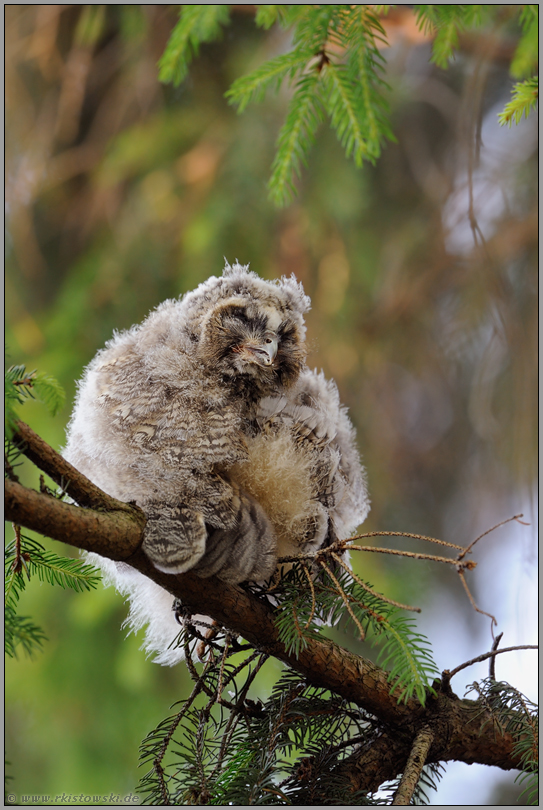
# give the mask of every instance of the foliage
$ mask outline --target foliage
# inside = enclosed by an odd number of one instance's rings
[[[188,656],[188,660],[196,685],[191,696],[177,713],[165,719],[142,741],[140,764],[153,766],[142,778],[138,790],[145,795],[145,804],[226,806],[230,804],[242,806],[261,805],[285,806],[296,805],[375,805],[383,802],[353,791],[348,778],[341,774],[341,763],[362,743],[371,743],[376,733],[375,720],[354,705],[322,689],[310,686],[295,672],[286,669],[277,681],[268,700],[255,702],[248,697],[250,687],[267,660],[266,656],[252,651],[240,654],[237,642],[228,634],[206,645],[206,662],[200,675]],[[194,628],[186,627],[182,640],[188,648]],[[243,658],[240,663],[228,662],[232,655]],[[204,706],[196,699],[205,695]]]
[[[35,398],[46,406],[49,412],[53,416],[62,408],[65,398],[64,390],[52,376],[35,370],[31,372],[27,372],[24,365],[9,366],[5,373],[5,431],[7,436],[11,436],[15,429],[15,424],[18,418],[15,408],[29,398]]]
[[[519,756],[521,773],[515,779],[524,786],[523,793],[527,794],[529,804],[538,805],[538,707],[508,683],[488,678],[479,683],[475,681],[467,692],[476,692],[481,703],[482,709],[488,711],[497,733],[501,734],[509,733],[515,741],[515,756]]]
[[[5,551],[5,651],[11,657],[16,656],[17,647],[21,645],[25,653],[31,656],[41,648],[46,637],[44,632],[28,617],[17,615],[17,606],[22,593],[33,576],[52,585],[58,585],[63,588],[70,588],[77,592],[96,588],[101,579],[99,574],[93,567],[78,560],[61,556],[45,549],[43,545],[28,536],[22,535],[16,526],[16,538],[7,544]]]
[[[514,122],[518,124],[524,115],[527,118],[529,114],[535,107],[538,101],[538,77],[515,84],[512,93],[512,100],[505,107],[502,113],[499,114],[499,121],[501,125],[510,125]]]
[[[439,673],[432,659],[428,640],[415,631],[415,624],[396,608],[387,603],[348,569],[334,572],[326,566],[314,583],[306,566],[295,565],[282,579],[277,598],[281,609],[276,620],[282,642],[298,656],[309,638],[318,638],[324,625],[337,626],[341,620],[362,639],[380,647],[377,660],[389,673],[391,692],[397,691],[399,701],[406,701],[415,694],[423,706],[432,682]]]
[[[19,645],[30,657],[41,648],[46,637],[42,629],[28,617],[17,615],[17,608],[21,595],[33,576],[43,581],[79,592],[95,588],[100,580],[100,575],[93,567],[75,559],[64,557],[48,550],[39,542],[21,533],[20,527],[15,526],[15,538],[8,543],[5,549],[5,651],[11,657],[16,656]],[[5,373],[5,477],[17,480],[15,471],[22,453],[21,448],[13,439],[18,417],[15,408],[29,398],[37,398],[53,415],[64,403],[64,392],[56,380],[49,375],[35,371],[28,373],[23,365],[9,367]],[[41,489],[54,497],[54,493],[47,489],[42,478]]]
[[[538,65],[538,50],[539,38],[538,15],[539,4],[524,4],[519,7],[520,11],[520,22],[522,30],[522,34],[515,51],[511,65],[511,75],[515,78],[524,78],[534,73]]]
[[[466,5],[434,5],[418,4],[414,6],[419,27],[426,32],[435,34],[432,49],[432,61],[441,68],[447,67],[459,45],[459,34],[467,29],[480,26],[484,18],[489,19],[491,10],[490,6],[472,4]]]
[[[237,79],[226,93],[226,98],[242,112],[251,102],[261,101],[268,89],[278,91],[283,81],[288,80],[293,89],[285,121],[279,134],[269,185],[270,196],[279,206],[289,202],[295,194],[295,178],[300,176],[301,164],[307,165],[307,157],[318,127],[327,115],[347,156],[352,156],[357,167],[361,167],[365,160],[375,164],[385,140],[394,140],[388,117],[387,84],[383,78],[384,58],[380,50],[387,45],[386,34],[378,15],[385,16],[394,5],[257,5],[255,24],[267,30],[276,22],[286,29],[292,29],[292,49],[267,61],[247,75]],[[213,41],[229,20],[228,5],[200,6],[182,4],[177,22],[160,63],[160,80],[177,85],[186,78],[191,60],[201,43]],[[419,28],[433,37],[432,60],[440,68],[446,68],[457,50],[461,33],[502,19],[501,7],[487,5],[438,5],[416,4],[414,8]],[[512,75],[524,75],[536,70],[538,57],[537,37],[538,5],[522,5],[516,11],[523,30],[511,67]],[[519,101],[519,93],[526,100],[526,92],[517,84],[514,89],[513,111],[507,106],[500,118],[518,123],[523,112],[527,115],[536,102]]]
[[[159,63],[160,71],[159,76],[162,81],[171,81],[177,85],[187,76],[189,62],[198,52],[200,44],[216,39],[223,25],[229,23],[229,5],[183,5],[183,11],[182,20],[174,29]]]

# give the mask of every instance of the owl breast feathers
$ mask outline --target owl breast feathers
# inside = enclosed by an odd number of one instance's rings
[[[279,557],[314,552],[336,540],[348,537],[365,518],[369,508],[365,478],[355,444],[354,430],[340,402],[335,384],[306,367],[304,314],[311,305],[295,278],[268,282],[237,263],[178,300],[165,300],[143,323],[117,335],[95,357],[83,375],[69,428],[65,457],[104,491],[119,499],[138,503],[148,517],[142,547],[156,568],[173,574],[191,570],[203,578],[215,575],[230,583],[265,580],[275,571]],[[157,652],[159,663],[174,663],[182,657],[179,649],[168,649],[178,632],[170,594],[128,566],[92,555],[108,577],[131,601],[130,625],[135,629],[147,624],[146,650]]]

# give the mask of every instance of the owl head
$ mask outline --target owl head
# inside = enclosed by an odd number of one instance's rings
[[[190,295],[194,305],[199,298],[203,308],[200,319],[197,352],[200,359],[235,385],[248,388],[259,396],[265,396],[280,387],[288,387],[294,383],[304,365],[306,354],[304,341],[305,329],[303,314],[309,307],[309,299],[305,296],[301,287],[294,279],[284,279],[274,282],[264,281],[244,267],[238,264],[231,267],[227,265],[222,278],[211,278]]]
[[[108,345],[110,350],[116,348],[124,356],[129,343],[148,371],[149,377],[177,383],[191,374],[198,375],[194,362],[211,378],[230,386],[230,390],[254,400],[290,386],[296,381],[306,361],[304,313],[310,308],[310,301],[295,278],[265,281],[245,267],[237,264],[227,265],[221,277],[211,277],[180,299],[169,299],[158,306],[142,324],[116,336]]]

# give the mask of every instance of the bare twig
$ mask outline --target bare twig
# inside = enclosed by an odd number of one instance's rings
[[[474,170],[479,162],[480,150],[482,142],[481,135],[483,110],[482,103],[482,98],[492,63],[492,58],[497,47],[499,39],[495,27],[490,36],[481,41],[480,46],[477,50],[474,69],[468,81],[464,96],[464,108],[469,105],[466,115],[467,122],[468,196],[469,200],[468,213],[468,218],[474,241],[475,247],[486,246],[484,236],[479,225],[475,211],[473,187],[473,176]]]
[[[192,656],[192,652],[190,648],[190,642],[191,640],[186,629],[184,643],[185,661],[190,675],[195,684],[199,682],[200,676],[195,666]],[[201,687],[210,697],[212,693],[204,683]]]
[[[489,670],[489,676],[491,680],[496,681],[495,672],[495,666],[496,656],[492,656],[490,659]],[[503,636],[503,632],[496,637],[492,646],[492,652],[498,649],[499,644]]]
[[[429,727],[426,726],[420,730],[415,739],[404,771],[399,785],[393,797],[392,806],[398,806],[409,805],[422,772],[427,757],[434,738],[434,734]]]
[[[365,638],[365,631],[355,614],[344,591],[339,582],[331,570],[321,558],[319,564],[328,574],[336,586],[338,595],[340,596],[346,608],[358,629],[362,640]]]
[[[481,662],[489,658],[494,657],[499,654],[514,651],[532,649],[538,649],[538,645],[519,645],[511,647],[499,649],[495,649],[470,660],[458,666],[451,671],[445,670],[447,680],[449,680],[460,671],[476,663]]]
[[[461,561],[466,554],[469,553],[476,543],[484,537],[498,528],[514,520],[520,521],[518,520],[523,517],[523,513],[515,515],[500,522],[482,533],[467,547],[458,555],[457,560]]]
[[[420,608],[407,605],[391,599],[375,591],[360,579],[341,558],[340,556],[332,552],[331,556],[348,572],[363,589],[382,600],[396,607],[414,612],[421,612]]]
[[[467,585],[464,574],[463,566],[457,566],[457,572],[471,604],[475,611],[490,618],[491,620],[491,629],[492,637],[494,638],[493,628],[496,624],[497,627],[497,620],[493,615],[486,612],[479,608],[475,602]]]
[[[506,519],[480,534],[477,538],[457,556],[457,572],[474,610],[491,619],[491,634],[494,639],[494,626],[497,626],[497,621],[495,617],[479,608],[476,604],[467,585],[464,574],[464,569],[468,569],[473,568],[476,564],[470,561],[462,563],[463,558],[468,554],[478,541],[496,529],[514,520],[518,521],[523,517],[522,513]]]
[[[377,531],[373,532],[363,533],[349,538],[345,542],[377,536],[385,536],[406,537],[420,540],[456,549],[462,550],[463,546],[431,537],[413,533],[386,531]]]
[[[308,629],[314,616],[316,607],[316,598],[314,584],[308,568],[306,564],[302,562],[302,568],[309,584],[311,592],[312,598],[312,605],[310,615],[303,629]]]
[[[19,482],[19,478],[16,474],[15,471],[6,454],[5,455],[5,472],[8,478],[12,481]]]
[[[13,570],[18,573],[24,568],[29,582],[31,578],[27,563],[30,558],[27,553],[22,552],[21,537],[21,526],[14,523],[12,524],[15,535],[15,559],[12,565]]]
[[[332,557],[356,579],[360,586],[372,594],[397,607],[415,612],[421,612],[419,608],[403,604],[377,593],[367,585],[363,583],[336,553],[348,550],[387,554],[422,560],[429,560],[455,566],[470,602],[475,611],[487,616],[491,619],[491,631],[494,638],[493,629],[497,622],[494,616],[480,609],[475,602],[468,587],[464,574],[465,570],[471,570],[475,568],[477,563],[471,560],[465,562],[463,558],[467,555],[478,541],[498,527],[513,520],[519,520],[523,515],[519,514],[505,520],[482,533],[467,547],[426,536],[416,534],[384,531],[371,532],[354,536],[342,541],[338,541],[312,555],[299,555],[280,558],[279,563],[296,562],[304,563],[315,560],[322,565],[322,558],[328,556]],[[362,546],[353,544],[353,540],[376,536],[403,536],[430,542],[460,550],[456,558],[452,558],[393,549],[380,548],[372,546]]]
[[[223,689],[224,671],[232,637],[232,634],[227,632],[225,637],[224,646],[221,658],[218,675],[217,688],[216,697],[217,701],[220,701]]]
[[[352,536],[344,540],[338,541],[320,550],[316,554],[298,555],[282,557],[277,561],[280,563],[310,561],[334,552],[342,552],[350,550],[357,550],[394,554],[411,557],[418,556],[422,559],[431,559],[441,562],[456,562],[448,558],[433,556],[416,555],[412,552],[386,549],[374,546],[360,546],[352,545],[352,541],[374,537],[405,537],[429,542],[458,550],[465,551],[463,546],[431,537],[413,533],[390,531],[375,531]]]
[[[380,548],[373,546],[364,546],[352,545],[347,547],[350,550],[382,553],[423,560],[428,560],[455,565],[457,565],[457,559],[438,556],[439,555],[432,555],[393,549]]]
[[[12,439],[12,443],[18,447],[24,455],[51,478],[58,485],[62,487],[73,500],[81,506],[108,511],[128,511],[131,506],[108,495],[95,485],[51,447],[24,422],[18,421],[16,425],[17,430]]]
[[[278,563],[300,562],[313,561],[336,552],[353,551],[360,551],[395,555],[417,559],[425,559],[448,564],[457,565],[458,559],[401,550],[384,548],[376,546],[367,546],[353,545],[352,540],[375,536],[403,536],[432,542],[455,549],[464,550],[465,547],[436,539],[414,534],[391,532],[373,532],[339,541],[313,554],[287,556],[279,558]]]

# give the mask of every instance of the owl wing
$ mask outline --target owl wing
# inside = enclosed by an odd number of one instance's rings
[[[166,572],[179,573],[192,569],[206,556],[206,563],[197,570],[203,577],[216,573],[231,581],[269,576],[275,566],[275,536],[264,513],[257,503],[223,472],[235,462],[243,462],[247,455],[239,414],[221,398],[222,394],[194,369],[181,375],[179,385],[164,384],[150,373],[148,366],[137,352],[131,350],[129,333],[100,354],[89,368],[80,389],[64,455],[94,482],[119,499],[133,501],[142,507],[147,517],[143,547],[157,568]],[[239,541],[240,526],[245,540]]]

